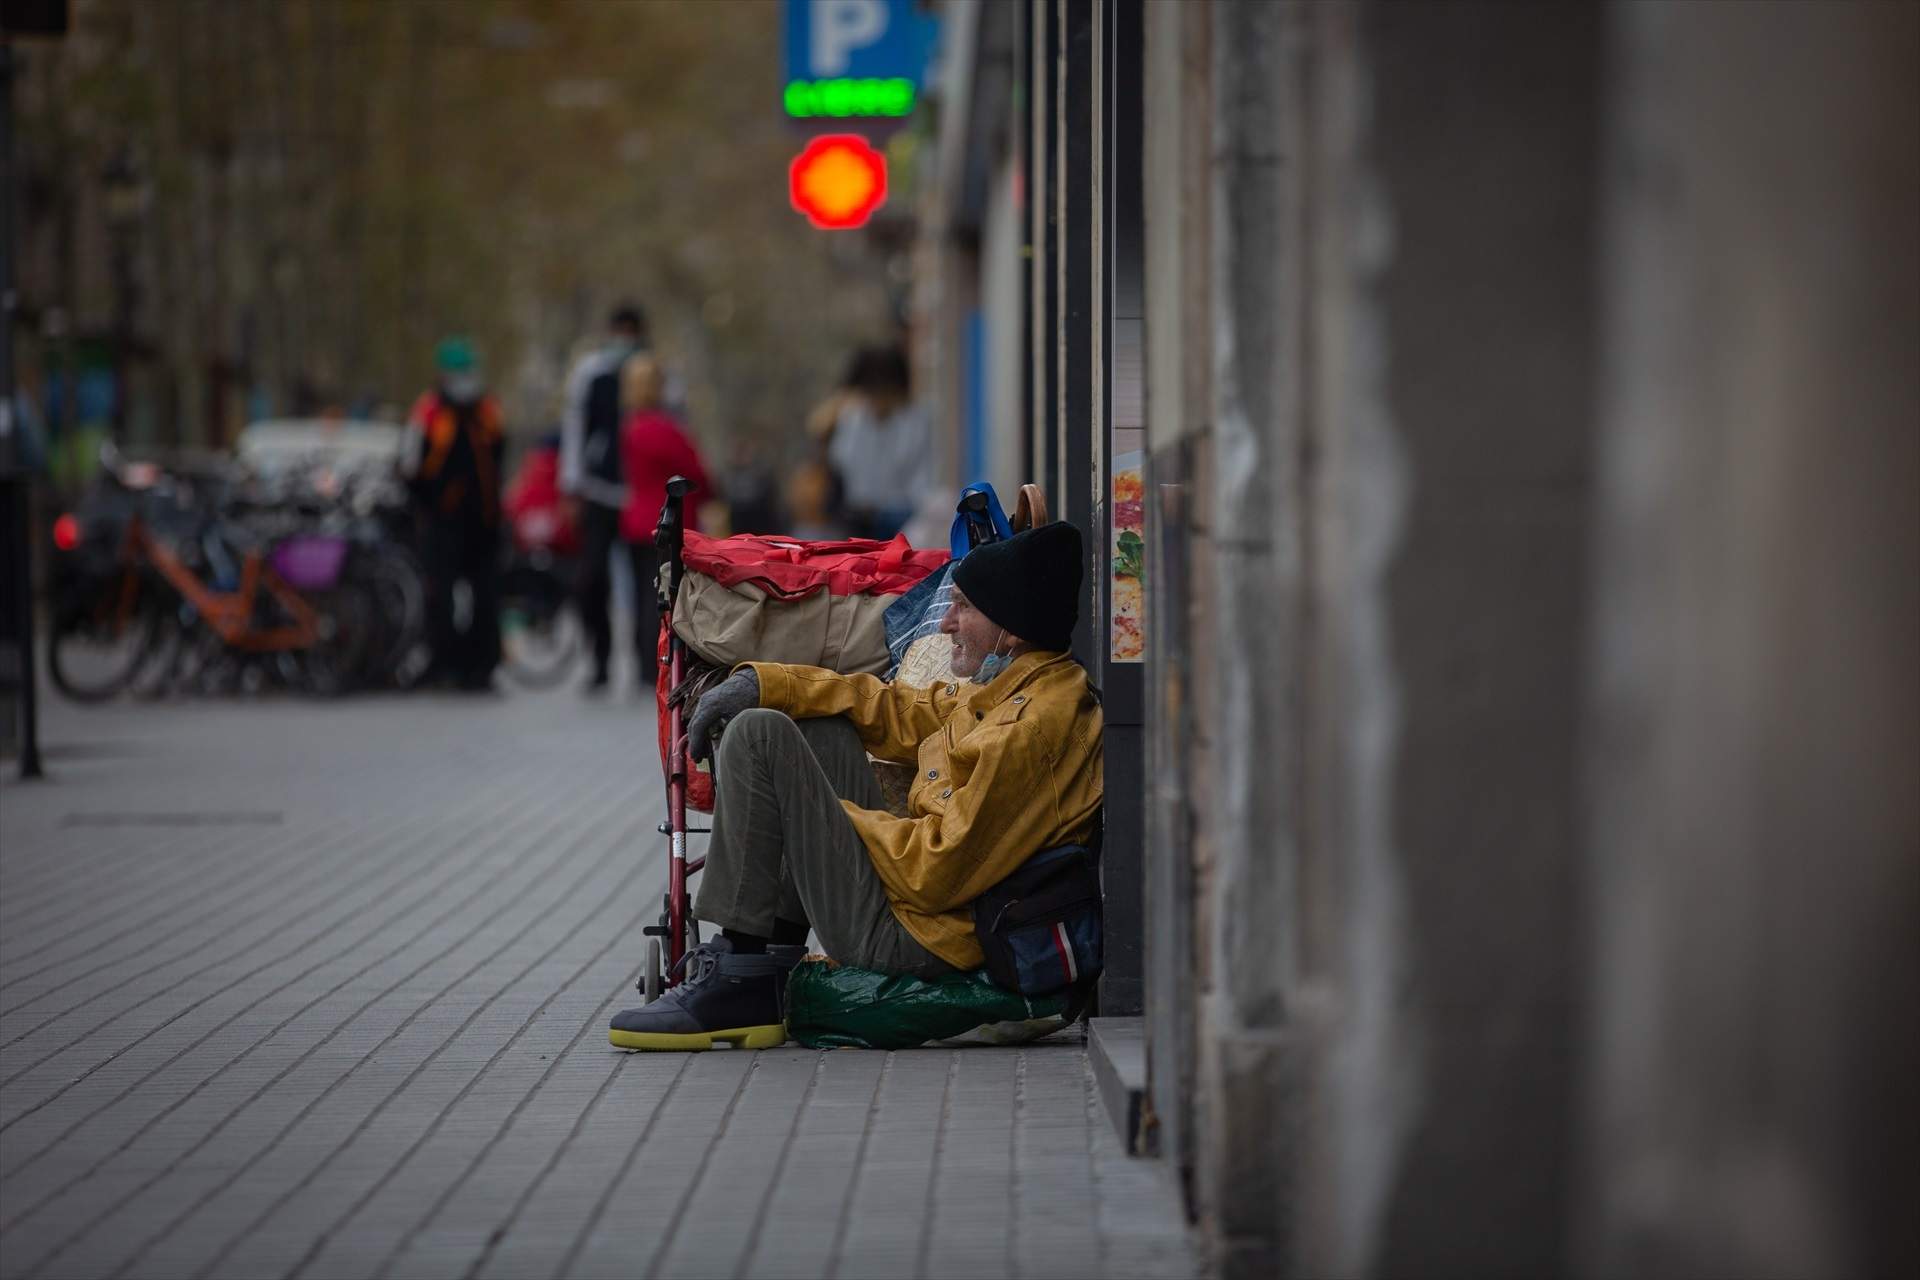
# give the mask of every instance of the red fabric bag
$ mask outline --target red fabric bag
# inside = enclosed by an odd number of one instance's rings
[[[684,560],[687,568],[729,587],[751,582],[776,598],[796,598],[824,588],[836,595],[901,594],[951,558],[946,550],[915,550],[901,534],[886,542],[867,539],[803,542],[774,535],[743,534],[720,539],[688,531],[684,535]]]
[[[670,622],[663,616],[657,642],[656,704],[657,708],[657,738],[663,769],[663,781],[667,781],[667,769],[671,751],[668,697],[671,690],[671,677],[669,661]],[[689,809],[711,813],[713,806],[713,778],[709,767],[689,761],[685,802]],[[690,701],[682,710],[683,728],[692,715],[693,707]],[[684,680],[693,672],[683,671]],[[696,662],[689,653],[688,662]]]

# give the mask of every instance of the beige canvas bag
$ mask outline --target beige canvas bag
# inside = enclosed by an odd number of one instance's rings
[[[748,661],[818,666],[845,674],[881,674],[889,664],[884,621],[885,610],[899,598],[894,595],[835,595],[824,589],[796,599],[775,598],[750,582],[729,587],[690,570],[683,577],[672,615],[675,633],[705,661],[724,668]]]

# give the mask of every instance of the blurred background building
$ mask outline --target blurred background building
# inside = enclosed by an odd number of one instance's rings
[[[702,4],[581,4],[526,0],[393,4],[377,0],[70,0],[64,37],[15,45],[18,285],[15,332],[22,390],[44,407],[58,481],[77,485],[105,432],[134,447],[223,448],[249,420],[339,413],[397,419],[432,372],[432,344],[444,332],[472,333],[518,435],[551,428],[568,359],[619,298],[640,298],[651,314],[654,341],[677,370],[693,423],[716,454],[736,437],[775,442],[827,387],[852,344],[892,333],[898,292],[871,243],[814,234],[780,200],[777,180],[797,136],[749,85],[778,86],[780,5],[735,4],[722,22]]]

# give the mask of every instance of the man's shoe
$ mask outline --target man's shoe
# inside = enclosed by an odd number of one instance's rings
[[[684,958],[685,978],[650,1004],[621,1012],[611,1022],[609,1040],[614,1047],[632,1050],[705,1050],[722,1040],[747,1049],[775,1048],[785,1042],[784,1001],[787,978],[793,966],[784,956],[733,953],[730,941],[723,936],[691,949]]]
[[[596,697],[605,693],[609,686],[609,673],[604,670],[597,670],[581,686],[580,690],[583,696]]]

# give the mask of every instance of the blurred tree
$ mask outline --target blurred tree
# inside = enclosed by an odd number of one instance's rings
[[[34,51],[18,104],[27,187],[22,284],[30,314],[58,308],[76,333],[106,333],[113,308],[98,178],[111,156],[130,154],[151,191],[134,248],[145,393],[186,440],[216,443],[252,413],[309,411],[330,403],[403,405],[428,377],[432,340],[447,330],[474,334],[518,429],[533,432],[550,422],[567,359],[621,297],[643,302],[662,352],[685,380],[695,428],[711,447],[740,434],[783,437],[842,365],[846,349],[888,324],[882,265],[859,244],[812,231],[784,203],[785,163],[800,143],[779,112],[778,5],[755,0],[74,0],[72,38]]]

